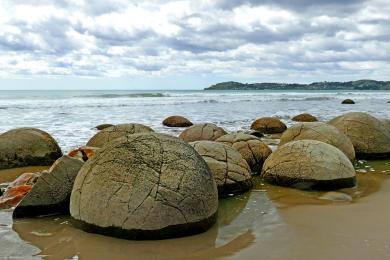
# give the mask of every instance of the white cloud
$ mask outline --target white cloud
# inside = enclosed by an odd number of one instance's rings
[[[331,80],[336,75],[347,79],[360,77],[369,78],[374,76],[381,80],[388,77],[390,62],[390,50],[387,46],[390,40],[390,6],[386,0],[348,1],[341,3],[334,1],[317,1],[299,0],[294,6],[288,1],[228,1],[178,1],[156,0],[144,2],[123,0],[105,1],[61,0],[57,1],[41,0],[25,0],[17,1],[5,0],[0,2],[0,77],[5,78],[80,76],[84,77],[169,76],[178,74],[223,75],[237,78],[298,81],[318,77]]]

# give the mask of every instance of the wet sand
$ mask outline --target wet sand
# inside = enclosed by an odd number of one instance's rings
[[[199,235],[177,239],[157,241],[128,241],[83,232],[72,227],[67,216],[56,216],[18,220],[12,223],[11,211],[0,211],[0,259],[10,256],[19,256],[23,259],[43,258],[48,259],[88,259],[213,259],[221,258],[242,259],[390,259],[390,207],[388,203],[390,196],[390,160],[388,161],[377,161],[359,165],[358,172],[367,172],[358,174],[358,187],[340,191],[352,197],[352,201],[338,202],[320,199],[324,192],[310,192],[268,185],[261,182],[260,178],[256,177],[254,189],[250,192],[220,201],[218,223],[211,230]]]

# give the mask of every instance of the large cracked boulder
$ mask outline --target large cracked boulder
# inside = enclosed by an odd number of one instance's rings
[[[265,117],[255,120],[251,125],[251,129],[252,129],[259,132],[267,134],[275,134],[284,132],[287,128],[285,124],[279,119],[274,117]]]
[[[189,120],[186,118],[182,116],[170,116],[166,118],[165,118],[162,123],[164,126],[171,127],[188,127],[193,125],[193,123]]]
[[[287,186],[302,189],[330,190],[351,187],[355,186],[356,182],[356,174],[352,164],[345,154],[335,147],[326,143],[314,140],[299,140],[290,142],[280,147],[268,157],[264,164],[261,176],[266,181],[272,184],[283,186]]]
[[[355,151],[351,141],[345,134],[341,132],[335,127],[331,125],[325,123],[319,122],[307,122],[305,123],[299,123],[294,125],[286,130],[281,137],[280,141],[279,146],[283,145],[291,141],[302,140],[315,140],[330,144],[338,148],[352,161],[355,159]]]
[[[185,130],[180,134],[179,138],[187,142],[191,142],[203,140],[209,140],[213,141],[222,136],[228,133],[222,128],[217,126],[217,125],[210,123],[206,123],[204,124],[197,124],[190,127]]]
[[[260,172],[262,168],[263,164],[265,160],[273,151],[257,137],[252,135],[241,133],[234,133],[232,134],[228,134],[221,137],[216,140],[217,141],[225,144],[231,146],[239,152],[246,161],[250,167],[253,172]]]
[[[77,159],[72,158],[68,156],[63,156],[55,162],[48,172],[42,173],[27,195],[22,199],[13,212],[13,217],[17,218],[26,217],[32,217],[40,215],[53,214],[69,214],[69,205],[70,195],[73,187],[74,181],[79,171],[83,164],[83,162]]]
[[[208,165],[213,175],[217,185],[219,194],[223,197],[232,194],[236,194],[244,192],[250,189],[252,186],[251,174],[249,166],[240,153],[230,146],[221,143],[210,141],[198,141],[190,143],[200,155],[201,155]]]
[[[203,232],[212,226],[216,220],[218,204],[218,194],[216,185],[211,172],[204,160],[189,144],[175,137],[154,133],[147,134],[135,134],[116,139],[105,146],[84,164],[76,178],[71,197],[70,210],[73,225],[86,231],[130,239],[161,239],[189,235]]]
[[[41,166],[50,165],[57,159],[62,156],[61,150],[56,141],[47,133],[39,129],[33,128],[18,128],[6,132],[0,135],[0,169],[6,169],[29,166]]]
[[[332,119],[329,123],[337,128],[350,138],[355,149],[356,157],[359,159],[371,159],[390,158],[390,132],[387,130],[382,121],[366,113],[358,112],[351,112]]]
[[[129,124],[120,124],[109,127],[102,130],[97,133],[90,139],[86,145],[87,146],[93,147],[97,147],[101,148],[102,147],[107,143],[117,138],[125,136],[131,134],[144,133],[155,132],[150,127],[140,124],[135,123],[131,123]]]

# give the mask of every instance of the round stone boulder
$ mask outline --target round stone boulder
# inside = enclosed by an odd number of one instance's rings
[[[356,182],[356,174],[352,164],[345,154],[335,147],[326,143],[314,140],[300,140],[290,142],[280,147],[268,157],[264,164],[262,172],[262,176],[264,180],[272,184],[292,187],[300,189],[329,190],[351,187],[355,186]]]
[[[382,121],[366,113],[358,112],[351,112],[332,119],[329,123],[337,128],[350,138],[354,147],[357,159],[373,159],[390,158],[390,132],[387,130]]]
[[[164,126],[171,127],[188,127],[193,125],[193,123],[186,118],[181,116],[170,116],[165,119],[164,119],[162,123]]]
[[[140,124],[135,123],[131,123],[129,124],[120,124],[109,127],[104,129],[100,131],[91,138],[86,145],[86,146],[97,147],[101,148],[102,147],[107,143],[117,138],[125,136],[131,134],[155,132],[150,127]]]
[[[301,122],[314,122],[318,121],[318,119],[312,115],[307,113],[303,113],[293,117],[292,120],[292,121]]]
[[[190,127],[183,131],[179,136],[179,138],[187,142],[191,142],[203,140],[209,140],[213,141],[226,134],[227,134],[225,130],[222,128],[217,126],[217,125],[210,123],[207,123],[203,124],[197,124]]]
[[[231,146],[239,152],[246,161],[250,167],[253,172],[260,173],[262,167],[265,160],[272,152],[272,150],[258,138],[252,135],[241,133],[235,133],[233,134],[228,134],[221,137],[216,140],[217,141],[225,144]]]
[[[29,166],[35,166],[42,165],[40,166],[50,165],[57,159],[63,155],[60,148],[56,141],[47,133],[39,129],[33,128],[18,128],[6,132],[0,135],[0,169],[6,169]]]
[[[190,143],[200,155],[201,155],[208,165],[213,175],[217,185],[219,194],[222,197],[232,194],[236,194],[244,192],[250,189],[252,186],[250,167],[238,151],[231,147],[222,143],[211,141],[198,141]]]
[[[355,102],[351,99],[346,99],[342,101],[342,104],[355,104]]]
[[[76,178],[71,195],[70,204],[70,211],[73,225],[89,232],[129,239],[162,239],[189,235],[203,232],[211,227],[216,221],[218,205],[218,192],[213,176],[204,160],[189,144],[175,137],[154,133],[134,134],[119,138],[107,144],[88,160],[80,170]]]
[[[291,141],[302,140],[315,140],[330,144],[338,148],[352,161],[355,159],[355,151],[352,143],[349,138],[335,127],[331,125],[325,123],[319,122],[307,122],[296,124],[286,130],[281,137],[280,141],[279,146],[283,145]]]
[[[252,129],[259,132],[267,134],[273,134],[280,133],[284,132],[287,128],[286,126],[280,119],[272,117],[264,117],[256,120],[252,123],[251,128]]]

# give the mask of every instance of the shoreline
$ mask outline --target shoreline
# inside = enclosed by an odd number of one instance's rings
[[[69,222],[69,216],[58,216],[23,219],[12,221],[12,230],[9,224],[11,212],[2,212],[0,221],[3,231],[7,233],[16,248],[24,248],[25,252],[38,248],[42,251],[37,256],[49,255],[64,259],[70,259],[75,256],[83,258],[113,257],[113,251],[118,259],[130,255],[136,255],[138,259],[149,259],[157,254],[162,259],[177,259],[185,257],[191,259],[211,259],[225,257],[241,259],[245,257],[249,259],[256,258],[260,252],[266,259],[297,259],[306,257],[319,259],[359,257],[363,256],[375,259],[382,259],[390,254],[390,249],[386,239],[390,234],[385,227],[390,224],[390,210],[385,207],[390,191],[390,160],[385,161],[370,161],[366,163],[376,171],[358,174],[359,187],[340,190],[353,198],[352,202],[334,202],[318,198],[325,192],[305,191],[263,184],[257,176],[253,190],[239,196],[221,200],[217,224],[207,232],[197,235],[183,238],[153,241],[130,241],[86,233],[73,227]],[[0,248],[5,248],[4,240],[0,240]],[[32,257],[27,253],[25,257]]]

